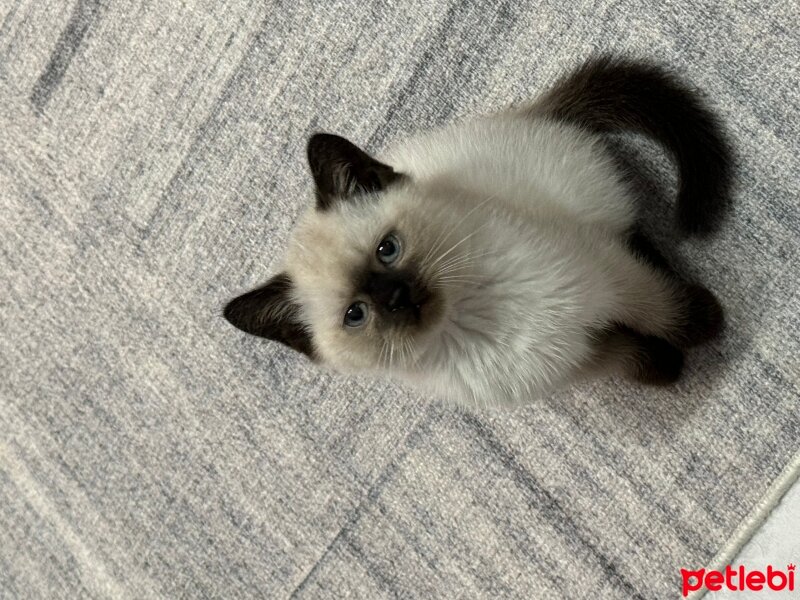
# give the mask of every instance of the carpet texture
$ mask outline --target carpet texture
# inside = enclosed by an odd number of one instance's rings
[[[0,3],[0,260],[4,285],[0,300],[0,596],[6,598],[151,597],[384,598],[668,598],[680,595],[680,567],[698,567],[710,560],[800,447],[800,273],[799,134],[800,14],[796,1],[691,2],[630,0],[507,2],[265,2],[261,0],[132,2],[4,0]],[[339,132],[375,151],[395,136],[528,100],[585,57],[602,50],[658,58],[703,90],[727,125],[738,156],[735,207],[721,234],[708,241],[670,244],[666,253],[720,296],[730,321],[723,341],[691,352],[684,381],[671,389],[653,390],[611,380],[580,386],[510,414],[451,409],[388,384],[324,373],[280,346],[242,335],[220,317],[224,302],[274,273],[293,222],[312,198],[303,149],[311,131]],[[675,182],[669,160],[650,143],[624,138],[619,147],[634,163],[649,205],[648,220],[661,244]]]

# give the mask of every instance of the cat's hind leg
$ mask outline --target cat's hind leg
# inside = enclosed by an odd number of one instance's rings
[[[682,348],[690,347],[713,339],[719,335],[724,323],[724,311],[714,294],[701,285],[685,281],[670,265],[661,253],[641,230],[635,229],[628,238],[627,242],[634,255],[667,280],[656,283],[656,287],[663,287],[663,291],[654,290],[654,293],[661,293],[675,306],[671,311],[673,316],[664,331],[656,334],[666,338]],[[641,323],[647,320],[646,315],[638,314],[636,319]],[[627,323],[637,330],[636,323]],[[644,285],[653,285],[649,282]]]
[[[591,375],[607,373],[615,373],[645,384],[662,386],[671,384],[679,379],[683,364],[683,352],[671,343],[659,337],[641,334],[623,325],[612,325],[594,334],[594,353],[586,368],[586,374]]]

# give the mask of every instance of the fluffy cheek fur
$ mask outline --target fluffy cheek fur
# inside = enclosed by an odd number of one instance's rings
[[[431,216],[431,199],[407,186],[383,192],[379,198],[368,195],[353,201],[340,203],[328,211],[309,210],[294,232],[286,258],[286,268],[294,283],[294,297],[301,309],[301,317],[311,334],[320,361],[340,371],[350,372],[384,370],[393,371],[412,371],[419,357],[437,337],[460,289],[470,283],[469,239],[459,236],[459,224],[446,214]],[[362,283],[368,272],[410,272],[424,291],[425,298],[416,320],[397,323],[382,313],[363,289]],[[402,242],[402,256],[390,267],[383,265],[376,259],[376,247],[389,232],[395,234]],[[359,300],[369,306],[369,316],[363,325],[353,328],[344,326],[344,316],[348,307]]]

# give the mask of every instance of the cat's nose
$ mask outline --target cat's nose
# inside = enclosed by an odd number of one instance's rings
[[[409,307],[411,305],[410,292],[410,288],[405,282],[398,282],[391,291],[391,292],[385,305],[389,310],[394,311]]]
[[[412,305],[412,298],[411,287],[405,279],[389,276],[382,274],[377,274],[370,277],[367,287],[367,291],[374,302],[392,312],[410,308]]]

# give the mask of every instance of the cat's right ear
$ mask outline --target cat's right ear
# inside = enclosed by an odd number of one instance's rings
[[[392,167],[377,160],[343,137],[325,133],[318,133],[311,136],[307,148],[309,166],[316,185],[317,207],[321,210],[325,210],[338,200],[347,199],[360,193],[380,191],[393,182],[401,179],[403,175],[394,171]]]
[[[230,301],[224,309],[223,316],[233,325],[244,332],[280,342],[312,358],[314,354],[313,346],[310,334],[299,318],[300,308],[291,296],[292,282],[288,274],[282,273],[275,276],[265,285],[250,291]]]

